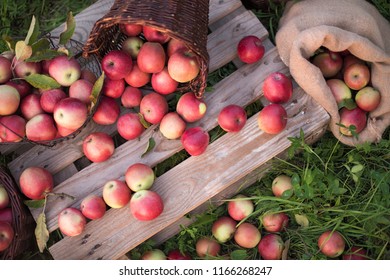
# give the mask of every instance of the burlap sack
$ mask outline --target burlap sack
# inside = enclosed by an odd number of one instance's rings
[[[290,69],[291,74],[300,87],[310,95],[327,110],[331,117],[329,128],[340,141],[347,145],[354,146],[366,142],[378,142],[382,137],[385,130],[390,124],[390,23],[378,12],[374,6],[363,0],[307,0],[303,1],[291,1],[287,3],[284,13],[279,23],[278,31],[276,35],[276,45],[282,60]],[[338,124],[340,120],[337,104],[319,69],[309,62],[309,58],[321,45],[333,51],[342,51],[347,49],[354,55],[371,63],[371,84],[381,92],[381,102],[378,108],[368,114],[368,120],[366,128],[356,137],[341,136]]]

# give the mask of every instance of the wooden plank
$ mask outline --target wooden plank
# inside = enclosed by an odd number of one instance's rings
[[[209,11],[209,25],[213,24],[219,20],[234,12],[237,8],[243,7],[242,2],[239,0],[210,0]]]

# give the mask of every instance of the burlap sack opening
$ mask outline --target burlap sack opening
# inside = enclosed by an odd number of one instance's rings
[[[301,2],[292,1],[288,2],[283,15],[279,23],[278,31],[276,35],[276,44],[282,60],[290,69],[291,75],[302,88],[327,110],[331,117],[329,128],[337,139],[347,145],[353,146],[367,142],[371,143],[380,141],[385,130],[390,124],[390,23],[378,12],[374,6],[363,0],[306,0]],[[358,138],[340,135],[339,127],[340,118],[336,102],[319,69],[308,60],[321,45],[333,51],[342,51],[347,49],[354,55],[368,62],[371,66],[371,84],[381,92],[381,102],[378,108],[368,114],[367,127],[359,133]]]

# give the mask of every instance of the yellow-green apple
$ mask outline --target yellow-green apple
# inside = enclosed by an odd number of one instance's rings
[[[104,95],[109,97],[116,98],[120,98],[125,88],[125,82],[124,78],[122,79],[113,80],[107,77],[106,77],[103,84],[102,91]]]
[[[32,74],[40,74],[42,70],[41,63],[39,62],[33,62],[19,61],[15,59],[14,63],[14,67],[13,72],[14,70],[14,76],[18,78],[24,78]]]
[[[15,234],[15,232],[13,228],[9,223],[5,222],[0,222],[0,252],[4,251],[9,248],[14,238]]]
[[[29,94],[22,99],[20,103],[20,110],[23,117],[27,120],[28,120],[39,114],[45,113],[45,112],[42,107],[40,102],[41,96],[41,94],[35,91],[33,91],[33,92]]]
[[[221,250],[221,246],[215,239],[207,237],[202,237],[197,240],[195,247],[196,252],[198,257],[203,258],[211,257],[215,257],[219,254]]]
[[[71,97],[79,99],[87,105],[91,104],[91,96],[93,85],[92,83],[87,80],[83,79],[77,79],[68,89],[68,93],[70,98]]]
[[[288,102],[291,98],[293,93],[293,87],[292,80],[284,74],[280,72],[273,72],[265,79],[262,87],[264,96],[267,100],[273,103],[284,103]]]
[[[278,197],[282,197],[282,195],[286,192],[284,191],[292,190],[293,188],[292,181],[291,177],[284,174],[282,174],[277,176],[273,179],[271,188],[274,195],[274,196]]]
[[[137,113],[133,112],[129,112],[119,116],[119,117],[117,121],[117,130],[120,136],[124,138],[126,140],[132,140],[138,138],[145,130],[145,128],[140,119],[140,115]]]
[[[134,36],[132,36],[125,39],[122,44],[122,50],[132,57],[132,59],[136,59],[140,50],[140,49],[144,43],[144,42],[140,37]]]
[[[159,249],[150,249],[142,254],[141,259],[142,260],[166,260],[167,258],[167,257],[163,251]]]
[[[170,260],[190,260],[193,258],[187,252],[183,252],[178,249],[174,249],[170,251],[169,251],[167,255],[167,259]]]
[[[163,201],[160,195],[154,191],[150,190],[140,190],[133,194],[130,200],[130,211],[134,218],[140,221],[148,221],[156,219],[163,211],[164,207]]]
[[[357,63],[355,63],[346,68],[343,75],[343,79],[345,83],[346,83],[348,87],[354,90],[359,90],[367,86],[370,81],[371,76],[369,67],[365,64]]]
[[[106,182],[103,187],[102,197],[105,202],[109,207],[117,209],[123,207],[127,204],[128,204],[130,200],[132,195],[131,191],[128,187],[125,182],[117,179],[113,180],[111,180]]]
[[[136,36],[140,34],[142,32],[143,26],[139,24],[129,23],[121,23],[120,25],[119,23],[120,31],[123,33],[128,36]]]
[[[183,147],[191,156],[197,156],[203,154],[206,150],[209,144],[210,137],[207,131],[202,129],[202,128],[198,126],[196,127],[191,127],[185,130],[182,135],[180,139]]]
[[[55,139],[57,135],[57,130],[54,119],[51,114],[46,113],[42,113],[35,116],[26,122],[26,131],[25,133],[27,138],[32,141],[50,141]]]
[[[113,80],[117,80],[125,78],[132,70],[133,64],[131,56],[125,52],[121,50],[112,50],[104,55],[101,61],[101,65],[102,69],[107,77]]]
[[[352,99],[352,93],[350,89],[345,83],[343,80],[339,79],[328,79],[326,82],[331,91],[332,95],[333,95],[338,106],[340,108],[344,106],[346,101]]]
[[[271,134],[277,134],[281,132],[285,128],[287,124],[287,113],[283,106],[279,104],[273,103],[266,106],[259,112],[258,117],[258,125],[260,129],[266,133]]]
[[[200,71],[199,58],[194,52],[190,51],[179,51],[172,54],[169,58],[167,64],[168,71],[170,76],[175,80],[180,83],[185,83],[190,81],[197,77]]]
[[[151,188],[153,184],[155,179],[155,175],[153,169],[149,166],[143,163],[134,163],[128,167],[125,173],[125,181],[128,186],[133,192],[137,192],[137,191],[149,189]]]
[[[9,85],[0,85],[0,116],[10,115],[15,113],[18,109],[20,104],[20,95],[17,89]]]
[[[11,61],[3,56],[1,54],[0,56],[0,84],[3,84],[7,82],[12,78]]]
[[[92,118],[95,123],[102,125],[110,125],[115,123],[119,117],[120,111],[120,106],[118,103],[114,98],[102,95],[101,97],[94,114]]]
[[[151,85],[154,90],[158,93],[165,95],[171,94],[177,90],[179,83],[176,81],[169,75],[167,67],[164,67],[163,71],[157,73],[153,73],[151,77]]]
[[[0,142],[20,142],[25,136],[26,120],[20,116],[15,114],[13,115],[12,115],[0,117]]]
[[[256,247],[261,239],[261,234],[259,230],[254,224],[247,222],[242,222],[237,228],[234,235],[234,241],[240,246],[247,249]]]
[[[160,43],[156,42],[145,42],[142,46],[138,54],[137,59],[137,63],[139,68],[142,72],[149,73],[157,73],[163,70],[165,65],[166,57],[165,51],[163,47]]]
[[[0,209],[0,222],[6,222],[10,224],[11,225],[13,225],[13,213],[12,208],[11,206],[3,209]]]
[[[4,186],[0,185],[0,209],[4,209],[9,206],[10,200],[8,193]]]
[[[79,128],[84,124],[87,119],[88,115],[88,110],[87,105],[77,98],[68,97],[59,101],[55,106],[53,112],[54,119],[57,124],[65,128],[70,129],[74,129],[74,130]]]
[[[81,74],[81,68],[79,62],[73,57],[69,58],[65,55],[61,55],[51,59],[48,70],[50,76],[56,80],[60,85],[65,86],[70,86],[74,82],[80,78]]]
[[[164,96],[161,95],[155,92],[151,92],[151,93],[146,94],[142,99],[140,103],[140,112],[143,116],[146,121],[152,124],[156,124],[160,123],[165,114],[168,113],[169,108],[168,107],[168,103]]]
[[[141,71],[138,65],[137,61],[134,61],[132,71],[124,78],[127,85],[138,88],[143,86],[149,83],[151,79],[151,73],[148,73]]]
[[[179,99],[176,106],[176,112],[187,122],[195,122],[203,118],[206,113],[207,109],[207,105],[205,101],[201,99],[197,98],[193,92],[189,92],[182,94]]]
[[[84,155],[92,162],[102,162],[107,160],[113,155],[115,150],[115,146],[113,138],[108,134],[104,132],[92,132],[85,137],[83,141],[82,147]]]
[[[351,65],[357,63],[365,64],[365,62],[361,59],[351,54],[349,54],[343,57],[343,66],[341,72],[344,73],[345,69],[349,67]]]
[[[222,216],[213,222],[211,230],[213,236],[217,241],[221,243],[225,243],[231,239],[233,237],[236,230],[237,223],[235,220],[228,216]]]
[[[249,64],[254,63],[258,61],[263,58],[265,52],[265,48],[263,44],[262,43],[261,39],[256,36],[252,35],[248,35],[240,39],[240,40],[237,46],[237,54],[240,60],[245,63]]]
[[[245,125],[247,120],[247,116],[246,112],[244,108],[238,105],[234,104],[232,104],[225,106],[219,113],[217,119],[217,121],[219,125],[224,131],[229,132],[237,132],[241,130]]]
[[[132,108],[137,107],[139,106],[143,96],[142,92],[139,88],[131,86],[126,86],[124,91],[121,97],[121,103],[123,107],[128,108]]]
[[[189,48],[183,40],[177,39],[172,37],[168,42],[167,45],[166,52],[168,57],[169,57],[174,53],[177,51],[187,51],[191,50]]]
[[[58,216],[58,226],[62,234],[72,237],[80,235],[84,230],[87,222],[85,217],[79,209],[72,207],[67,207],[60,212]]]
[[[334,76],[341,70],[343,65],[343,61],[342,57],[338,52],[334,52],[327,50],[326,51],[319,53],[315,55],[312,61],[313,64],[318,67],[325,78],[330,78]]]
[[[4,84],[9,85],[15,87],[18,91],[20,95],[21,99],[22,98],[30,93],[32,89],[32,87],[29,83],[24,80],[20,79],[12,79],[14,80],[10,80]]]
[[[172,140],[175,139],[179,139],[184,132],[186,128],[186,123],[180,116],[177,112],[168,112],[162,119],[159,126],[159,129],[163,136],[167,138]]]
[[[336,231],[327,230],[320,235],[318,239],[318,246],[321,252],[326,256],[331,258],[335,258],[339,256],[344,252],[345,246],[345,241],[343,237],[340,232]]]
[[[342,259],[345,260],[369,260],[368,253],[367,255],[367,250],[361,247],[356,246],[352,246],[348,251],[344,251],[344,252],[342,255]]]
[[[231,200],[227,203],[227,209],[229,216],[233,219],[237,221],[240,221],[246,218],[253,213],[254,209],[254,205],[252,201],[253,200],[248,199],[248,197],[242,194],[238,194]]]
[[[367,86],[358,91],[355,97],[355,101],[358,107],[367,112],[369,112],[375,110],[379,105],[381,100],[381,96],[380,92],[376,89],[370,86]]]
[[[143,28],[143,34],[146,40],[150,42],[157,42],[161,44],[163,44],[167,43],[170,39],[170,38],[169,34],[163,31],[161,31],[154,27],[146,25],[144,25]]]
[[[81,79],[83,79],[89,81],[90,83],[95,84],[95,83],[97,79],[96,74],[91,70],[87,68],[85,68],[81,70],[80,80]]]
[[[62,89],[58,88],[59,89],[52,89],[44,90],[41,94],[40,103],[41,107],[45,112],[49,113],[53,113],[55,105],[61,100],[67,97],[66,93]]]
[[[367,113],[358,107],[355,108],[350,110],[346,108],[342,108],[340,111],[340,125],[339,129],[342,134],[346,136],[353,136],[353,132],[358,134],[359,133],[366,127],[367,121]]]
[[[272,233],[271,234],[267,234],[263,236],[258,245],[258,251],[263,260],[279,260],[282,258],[282,254],[285,247],[284,243],[280,235]]]
[[[265,213],[261,218],[262,225],[264,229],[268,232],[280,232],[285,230],[289,223],[289,219],[288,215],[283,212],[280,212],[276,213]]]
[[[87,218],[91,220],[99,219],[104,216],[104,215],[106,211],[106,205],[102,197],[98,195],[94,194],[89,194],[82,200],[80,205],[80,209],[83,215]]]
[[[42,167],[36,166],[30,166],[23,170],[19,178],[19,185],[22,193],[27,197],[33,200],[39,200],[44,198],[46,194],[52,192],[54,185],[53,177],[51,173],[46,169]]]

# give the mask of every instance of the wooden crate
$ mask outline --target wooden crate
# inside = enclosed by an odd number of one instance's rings
[[[285,106],[289,117],[287,128],[278,135],[267,135],[257,127],[257,114],[248,119],[246,126],[238,133],[227,133],[210,144],[206,152],[199,156],[188,158],[157,178],[152,189],[160,194],[164,202],[164,211],[157,219],[146,222],[137,221],[132,216],[128,207],[117,209],[110,209],[103,218],[88,223],[84,233],[75,237],[66,237],[48,248],[54,259],[116,259],[121,258],[134,247],[152,237],[161,242],[178,232],[180,224],[189,224],[191,220],[183,217],[190,213],[203,211],[210,201],[219,204],[223,198],[230,197],[259,179],[269,167],[269,161],[276,156],[283,156],[290,145],[289,137],[298,136],[302,128],[308,142],[314,142],[325,132],[329,119],[328,114],[298,87],[295,87],[292,101]],[[117,133],[115,126],[99,126],[91,122],[74,140],[62,143],[52,148],[36,146],[14,151],[21,154],[8,164],[12,174],[17,181],[22,171],[29,166],[43,166],[55,175],[55,192],[68,194],[76,198],[50,198],[46,207],[47,224],[50,233],[58,228],[57,216],[62,209],[70,206],[79,207],[81,200],[90,193],[101,194],[103,185],[110,179],[124,179],[124,174],[128,166],[139,161],[153,167],[182,150],[180,140],[167,140],[159,132],[156,125],[149,127],[139,140],[128,141],[117,147],[113,156],[107,162],[90,164],[83,156],[81,145],[83,138],[92,131],[104,131],[113,135]],[[217,115],[222,108],[229,104],[248,105],[262,98],[262,83],[271,72],[279,71],[289,75],[288,68],[281,62],[277,50],[267,38],[268,33],[253,13],[245,9],[240,0],[211,0],[209,18],[211,32],[208,37],[208,49],[210,56],[210,73],[232,61],[237,63],[237,70],[214,86],[212,91],[205,94],[205,100],[208,105],[206,116],[192,126],[198,125],[209,131],[217,126]],[[236,45],[243,36],[253,34],[265,41],[266,53],[261,62],[249,65],[241,65],[236,58]],[[86,26],[92,27],[91,19],[96,20],[110,8],[113,1],[101,0],[76,17],[79,26],[84,26],[77,32],[83,42],[88,34]],[[142,157],[150,137],[154,138],[156,145],[153,151]],[[35,219],[42,209],[30,209]],[[7,145],[7,152],[13,150]]]

